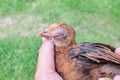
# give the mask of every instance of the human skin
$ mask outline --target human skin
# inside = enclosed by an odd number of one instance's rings
[[[57,73],[55,70],[54,59],[54,46],[52,42],[51,41],[44,38],[42,38],[42,42],[43,41],[39,51],[38,60],[37,68],[35,76],[35,80],[63,80]]]
[[[61,76],[60,78],[60,75],[55,71],[54,56],[54,47],[53,43],[49,40],[44,38],[42,38],[42,44],[39,50],[38,61],[37,67],[35,75],[35,80],[63,80]],[[115,51],[115,53],[120,55],[120,48],[117,48]],[[118,75],[119,76],[115,76],[114,80],[120,80],[120,76]]]

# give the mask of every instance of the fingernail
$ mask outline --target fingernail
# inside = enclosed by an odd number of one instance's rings
[[[47,40],[46,38],[42,37],[42,40],[43,42]]]
[[[102,77],[104,78],[100,78],[97,80],[111,80],[113,79],[106,77]]]

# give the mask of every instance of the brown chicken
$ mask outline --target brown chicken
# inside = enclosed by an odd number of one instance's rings
[[[109,45],[104,44],[100,43],[96,43],[84,42],[78,45],[76,44],[75,37],[75,32],[71,27],[66,24],[62,23],[55,23],[50,26],[50,27],[43,31],[38,34],[39,36],[44,37],[48,39],[52,40],[55,46],[55,60],[56,70],[61,76],[64,80],[98,80],[98,78],[107,77],[106,79],[112,80],[115,75],[120,75],[120,57],[119,55],[114,53],[115,49],[115,48]]]

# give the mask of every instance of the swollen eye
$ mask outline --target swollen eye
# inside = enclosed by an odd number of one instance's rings
[[[62,28],[60,28],[56,29],[56,30],[52,32],[52,36],[57,39],[62,39],[68,36],[68,31]]]
[[[57,39],[61,39],[67,37],[62,33],[60,33],[53,36],[53,37]]]

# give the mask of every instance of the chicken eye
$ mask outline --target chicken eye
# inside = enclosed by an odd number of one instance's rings
[[[64,39],[69,35],[68,31],[62,28],[60,28],[56,29],[56,30],[52,32],[52,36],[56,39]]]

